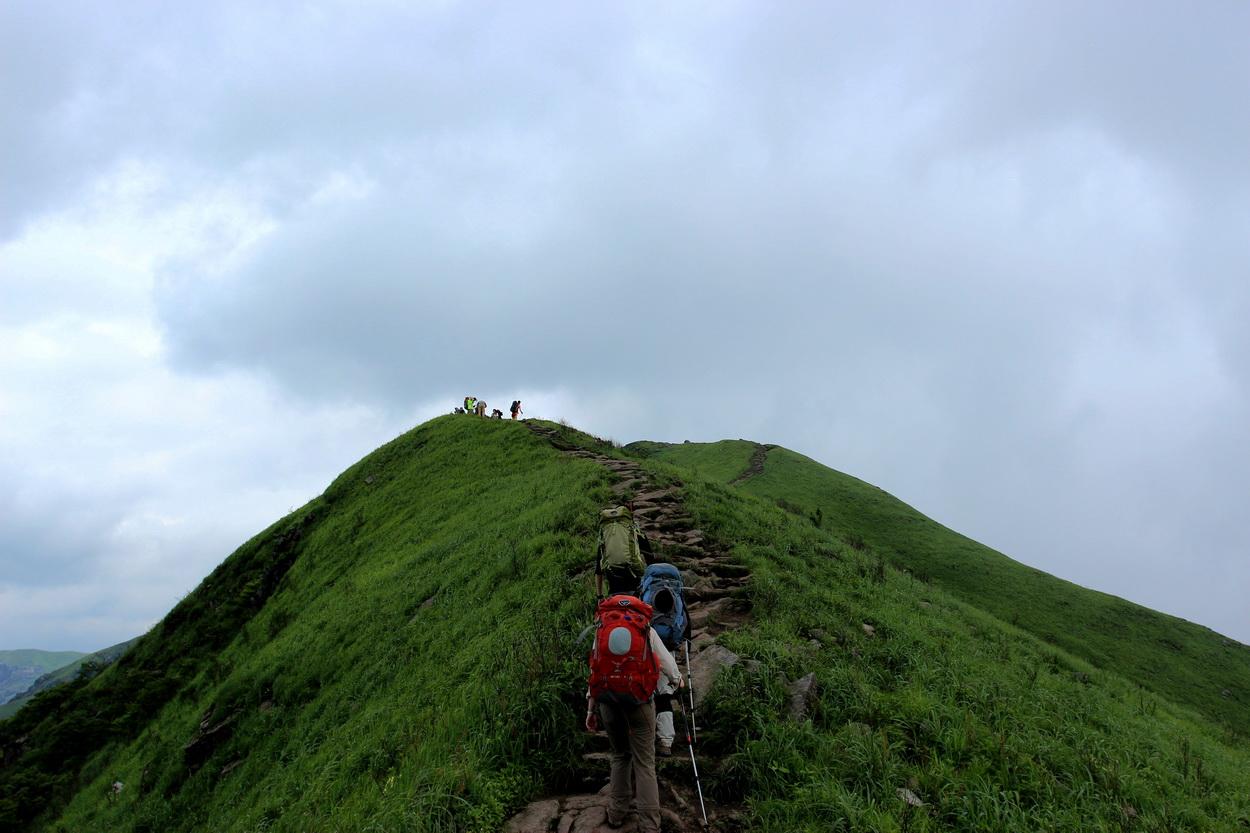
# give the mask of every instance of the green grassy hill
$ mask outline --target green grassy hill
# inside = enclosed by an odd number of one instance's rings
[[[39,676],[63,667],[84,656],[84,653],[71,651],[53,652],[34,649],[20,649],[18,650],[0,650],[0,704],[6,703],[9,699],[24,692]]]
[[[742,492],[767,499],[810,520],[852,546],[876,554],[992,614],[1099,667],[1112,671],[1246,733],[1250,730],[1250,648],[1199,625],[1152,610],[1114,596],[1081,587],[1025,565],[945,527],[878,488],[781,447],[767,447],[760,470],[735,485]],[[761,446],[740,439],[713,443],[668,444],[643,442],[629,448],[676,465],[692,466],[725,484],[743,475]]]
[[[31,683],[22,692],[6,703],[0,704],[0,720],[9,717],[15,713],[39,692],[72,681],[86,665],[106,665],[114,661],[124,653],[138,638],[132,639],[89,654],[81,654],[77,652],[65,652],[65,655],[73,657],[68,663],[49,669]],[[89,672],[94,673],[95,669],[90,667]]]
[[[588,737],[579,730],[586,667],[575,636],[589,620],[596,510],[613,501],[613,475],[595,463],[563,456],[522,424],[448,416],[411,430],[347,470],[319,497],[242,545],[113,666],[41,694],[0,728],[0,831],[493,831],[530,798],[578,785]],[[680,483],[694,522],[751,570],[752,622],[724,639],[746,659],[722,677],[705,702],[706,749],[724,762],[702,776],[710,800],[744,802],[746,829],[773,831],[1001,831],[1244,830],[1250,823],[1250,756],[1244,738],[888,565],[829,530],[691,469],[651,459],[644,463],[658,481]],[[810,673],[816,685],[807,720],[789,719],[787,683]],[[116,802],[105,796],[114,779],[127,785]],[[908,789],[925,804],[916,808],[899,798]],[[591,439],[567,430],[566,436],[605,449]]]

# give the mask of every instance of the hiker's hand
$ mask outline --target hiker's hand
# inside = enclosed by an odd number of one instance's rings
[[[677,689],[681,689],[685,688],[685,681],[683,676],[679,675],[677,681]]]
[[[593,733],[598,732],[598,716],[594,709],[588,709],[585,720],[585,727],[588,732]]]

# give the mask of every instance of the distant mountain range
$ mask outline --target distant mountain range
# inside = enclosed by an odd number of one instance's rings
[[[72,680],[86,663],[95,663],[102,666],[110,664],[123,654],[138,638],[132,639],[89,654],[78,652],[50,652],[35,650],[0,651],[0,686],[7,681],[13,682],[0,697],[0,721],[15,713],[37,693]],[[6,671],[14,672],[6,678]]]
[[[40,676],[65,666],[85,656],[83,652],[66,651],[56,652],[33,649],[0,651],[0,703],[6,703],[14,697],[26,691]]]

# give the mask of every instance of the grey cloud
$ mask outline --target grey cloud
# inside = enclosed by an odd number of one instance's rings
[[[193,259],[163,264],[154,300],[175,369],[206,376],[243,367],[314,403],[354,399],[398,414],[438,392],[565,388],[598,402],[624,387],[651,412],[638,423],[599,414],[611,434],[682,440],[742,436],[783,443],[886,487],[949,524],[1040,567],[1195,618],[1218,573],[1250,578],[1234,559],[1249,541],[1230,519],[1245,485],[1245,425],[1250,210],[1243,148],[1250,145],[1244,7],[1211,3],[1197,11],[1158,4],[895,6],[874,10],[769,4],[703,14],[656,6],[612,16],[579,4],[538,12],[468,6],[382,15],[301,9],[173,15],[150,28],[151,6],[109,26],[34,98],[47,113],[91,101],[72,131],[40,127],[79,178],[129,154],[166,160],[192,199],[196,182],[216,179],[257,195],[275,229],[224,271]],[[10,217],[29,217],[60,174],[40,161]],[[1192,586],[1166,590],[1166,565],[1182,550],[1199,565]],[[337,200],[311,197],[334,174],[359,183],[361,192]],[[1220,613],[1231,632],[1250,637],[1244,614]]]

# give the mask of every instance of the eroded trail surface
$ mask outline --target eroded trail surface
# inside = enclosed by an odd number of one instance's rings
[[[745,470],[728,484],[732,486],[739,484],[763,473],[765,463],[769,451],[777,446],[770,444],[762,444],[756,443],[756,447]]]
[[[567,444],[555,430],[531,424],[530,429],[570,456],[592,461],[614,472],[619,479],[612,488],[622,502],[631,500],[642,529],[655,546],[657,560],[674,564],[682,571],[692,631],[689,667],[697,707],[718,671],[739,661],[738,657],[717,643],[719,635],[739,626],[751,616],[746,591],[750,571],[732,562],[727,549],[706,536],[684,509],[680,482],[659,488],[638,463],[608,456]],[[595,751],[585,755],[583,779],[585,793],[551,796],[533,803],[507,822],[505,833],[607,833],[606,815],[610,759],[606,733],[596,734]],[[676,713],[677,736],[671,758],[656,757],[664,830],[679,833],[703,829],[690,751],[685,741],[682,714]],[[703,793],[711,831],[739,831],[738,808],[713,802]],[[696,740],[694,751],[705,786],[708,774],[716,771],[719,761],[702,753]],[[636,817],[631,815],[624,826],[615,831],[636,833]],[[686,674],[686,658],[679,653],[676,657]]]

